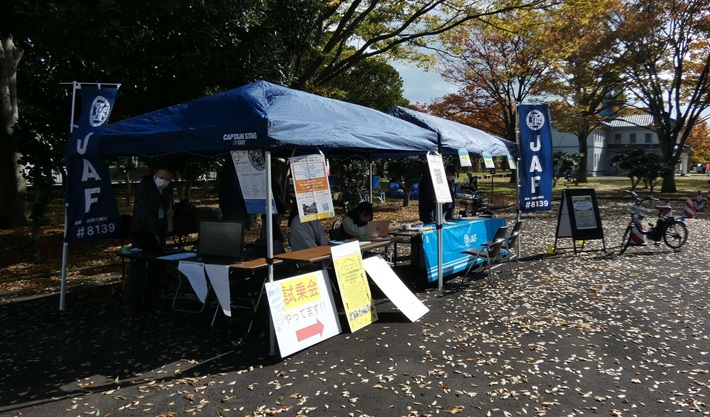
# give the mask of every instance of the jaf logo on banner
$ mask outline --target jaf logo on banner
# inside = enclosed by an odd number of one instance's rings
[[[67,226],[65,238],[66,243],[77,243],[102,238],[116,237],[120,231],[120,217],[113,192],[108,171],[99,153],[100,134],[106,126],[118,88],[118,85],[74,84],[74,100],[79,99],[81,103],[90,103],[90,105],[83,105],[76,121],[72,121],[72,128],[66,148],[66,160],[68,183],[66,187],[67,214]]]
[[[521,155],[520,166],[520,199],[519,203],[521,211],[525,212],[529,211],[550,210],[552,201],[553,167],[552,145],[549,118],[549,109],[547,105],[520,105],[519,110],[519,120],[525,122],[520,124],[520,151]]]

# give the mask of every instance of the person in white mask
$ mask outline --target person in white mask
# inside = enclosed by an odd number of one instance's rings
[[[159,254],[164,246],[168,228],[168,213],[172,210],[173,198],[173,186],[172,182],[176,170],[167,166],[159,166],[154,170],[153,175],[145,176],[135,190],[133,213],[131,220],[130,234],[132,247],[141,249],[144,254]],[[148,307],[156,300],[160,277],[162,273],[159,263],[147,261],[143,259],[134,259],[131,263],[126,289],[126,310],[128,315],[135,316]]]

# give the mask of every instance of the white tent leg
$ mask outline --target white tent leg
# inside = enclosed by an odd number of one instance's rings
[[[443,289],[443,228],[442,224],[443,212],[443,204],[438,202],[437,203],[437,245],[437,257],[438,289],[441,290]]]
[[[268,282],[273,282],[274,275],[273,266],[273,216],[272,207],[273,193],[271,187],[271,178],[272,174],[271,169],[271,155],[270,151],[265,151],[266,179],[267,198],[266,201],[266,224],[267,258]],[[270,349],[269,354],[273,356],[276,354],[276,344],[274,327],[270,313],[269,316],[270,340]]]

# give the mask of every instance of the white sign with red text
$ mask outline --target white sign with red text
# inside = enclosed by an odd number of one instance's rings
[[[281,357],[285,357],[293,353],[306,348],[341,333],[340,325],[330,288],[326,269],[272,282],[267,282],[265,286],[269,303],[272,320],[280,351]]]

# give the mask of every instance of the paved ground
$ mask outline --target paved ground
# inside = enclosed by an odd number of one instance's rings
[[[210,328],[211,311],[195,316],[164,309],[138,319],[125,318],[117,285],[80,287],[70,291],[67,311],[58,313],[56,296],[0,305],[0,415],[5,416],[176,416],[183,415],[260,416],[281,414],[287,416],[426,416],[438,414],[459,414],[469,416],[562,416],[585,415],[617,416],[710,415],[707,395],[710,382],[709,258],[710,212],[688,220],[689,242],[678,254],[661,247],[632,248],[622,256],[616,256],[629,201],[600,201],[607,253],[588,250],[574,257],[570,250],[545,256],[546,243],[553,243],[558,210],[525,216],[525,252],[517,276],[502,274],[490,280],[459,284],[458,279],[448,281],[443,291],[429,289],[416,294],[431,310],[416,323],[411,323],[385,299],[378,300],[379,321],[353,334],[346,332],[285,359],[269,356],[263,320],[257,323],[243,346],[233,345],[243,334],[245,323],[220,320]],[[586,249],[602,249],[602,241],[586,242]],[[569,247],[572,241],[565,239],[559,245]],[[399,274],[407,280],[405,268]]]

